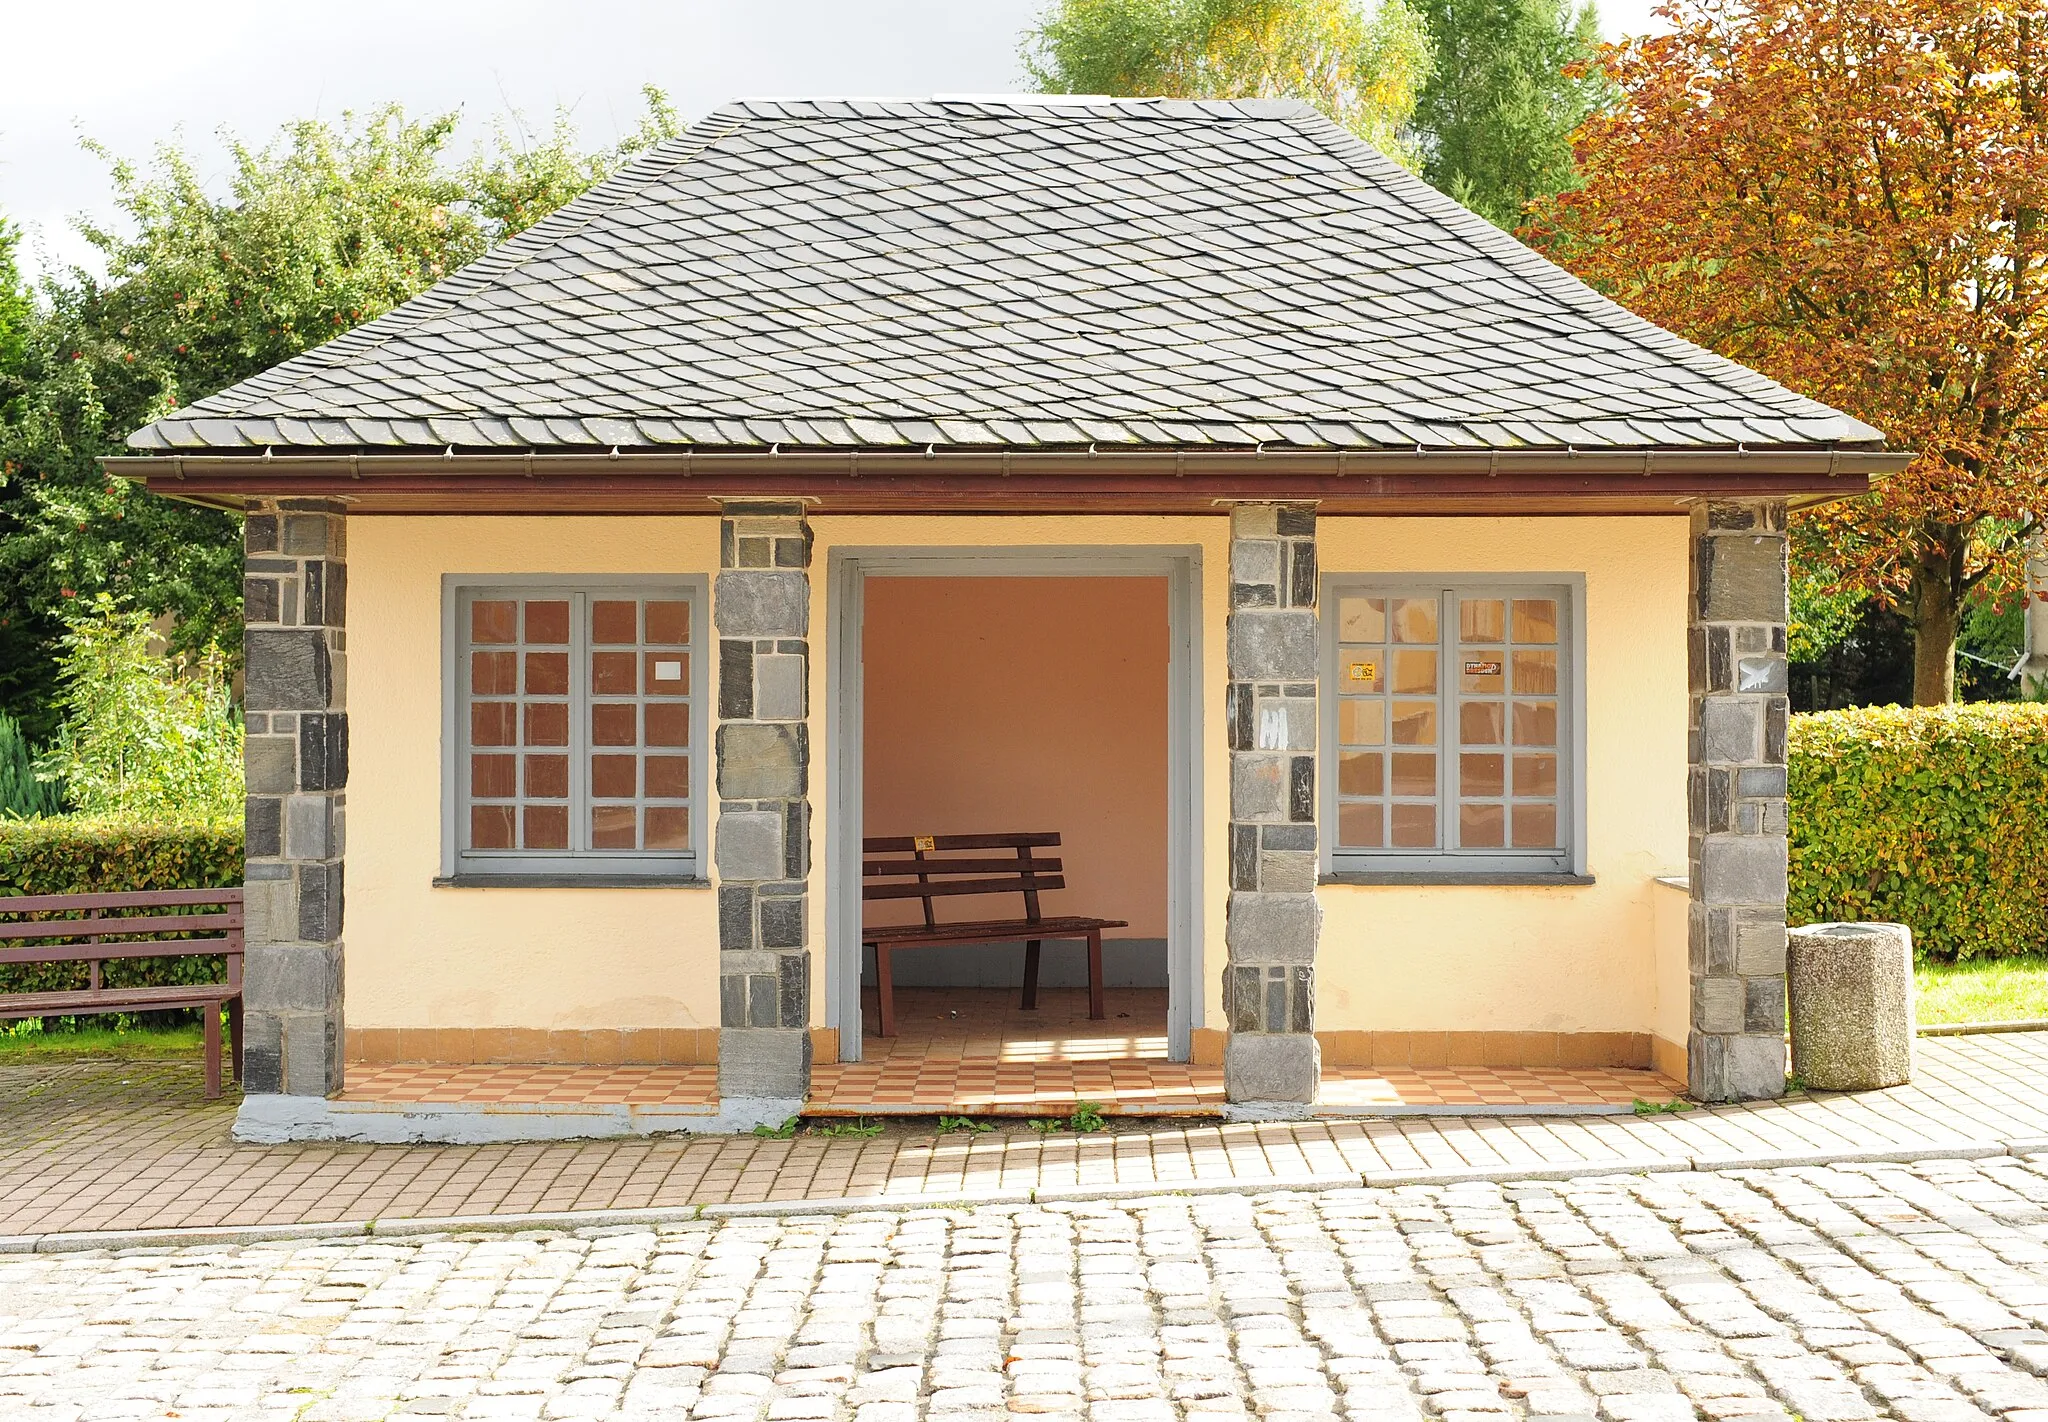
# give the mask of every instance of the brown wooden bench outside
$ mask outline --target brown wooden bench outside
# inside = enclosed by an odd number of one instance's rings
[[[243,1042],[242,991],[244,940],[243,891],[238,888],[0,898],[0,965],[87,962],[90,983],[85,988],[0,995],[0,1020],[196,1008],[203,1014],[206,1097],[219,1098],[222,1088],[221,1009],[226,1006],[230,1019],[231,1061],[235,1079],[240,1081]],[[224,956],[225,982],[145,987],[109,987],[102,983],[101,964],[112,959]],[[154,936],[175,933],[202,936],[167,940]],[[27,918],[47,914],[75,914],[79,917]]]
[[[1125,921],[1078,917],[1043,917],[1038,894],[1065,887],[1061,860],[1033,852],[1060,845],[1059,833],[1001,834],[865,838],[862,900],[921,899],[923,924],[863,927],[863,944],[876,950],[881,1036],[896,1036],[891,955],[900,949],[1026,940],[1021,1008],[1036,1009],[1041,946],[1045,940],[1086,939],[1090,1018],[1105,1018],[1101,931],[1128,926]],[[1023,895],[1025,916],[1018,919],[939,923],[934,910],[934,898],[1013,893]],[[1015,857],[992,857],[988,851],[1010,851]]]

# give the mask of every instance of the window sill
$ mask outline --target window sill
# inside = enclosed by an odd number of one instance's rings
[[[1386,871],[1327,873],[1319,877],[1318,885],[1459,887],[1464,886],[1518,886],[1551,887],[1589,886],[1595,883],[1593,875],[1553,872],[1419,872]]]
[[[433,887],[470,888],[547,888],[610,889],[627,888],[708,889],[712,887],[710,880],[693,876],[577,874],[467,873],[450,876],[437,876],[432,881]]]

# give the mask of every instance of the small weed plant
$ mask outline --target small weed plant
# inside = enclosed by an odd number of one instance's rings
[[[938,1117],[937,1128],[940,1133],[962,1133],[977,1134],[991,1131],[995,1128],[991,1123],[978,1121],[968,1116],[943,1116]]]
[[[819,1134],[829,1137],[873,1138],[880,1135],[884,1129],[881,1121],[868,1121],[864,1117],[851,1120],[835,1121],[821,1125],[818,1129]]]
[[[1638,1098],[1633,1103],[1633,1113],[1640,1117],[1680,1113],[1694,1109],[1694,1103],[1679,1098],[1660,1102],[1653,1102]]]
[[[763,1124],[754,1127],[752,1134],[757,1137],[767,1139],[790,1139],[796,1134],[800,1118],[794,1115],[787,1118],[778,1126],[771,1126]]]

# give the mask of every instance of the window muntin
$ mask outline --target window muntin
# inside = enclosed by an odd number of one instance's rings
[[[1327,842],[1334,870],[1563,872],[1572,868],[1572,782],[1569,768],[1571,591],[1561,586],[1378,584],[1336,582],[1325,604],[1332,711],[1328,723],[1333,773],[1326,776]]]
[[[695,597],[687,587],[540,587],[463,588],[456,598],[454,680],[459,756],[452,832],[458,868],[464,872],[694,874],[697,861],[693,729],[699,708],[693,686]]]

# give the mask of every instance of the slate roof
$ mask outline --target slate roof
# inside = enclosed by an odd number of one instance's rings
[[[388,315],[137,432],[135,449],[485,449],[1211,446],[1487,449],[1881,445],[1880,432],[1636,318],[1441,195],[1305,105],[1289,101],[939,99],[751,101],[726,106],[556,214]]]

